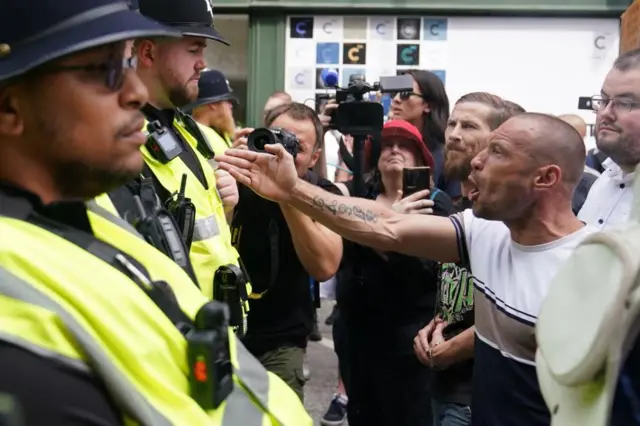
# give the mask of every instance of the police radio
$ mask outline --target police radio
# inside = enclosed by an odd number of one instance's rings
[[[178,228],[182,236],[183,241],[187,249],[190,250],[192,242],[195,226],[195,221],[196,209],[190,198],[185,197],[187,178],[187,174],[182,175],[180,190],[175,198],[170,198],[166,203],[166,209],[170,212],[178,226]]]
[[[166,164],[180,155],[183,151],[183,149],[173,133],[166,127],[164,126],[157,120],[147,125],[148,137],[145,145],[154,158],[163,164]]]
[[[136,194],[133,198],[139,214],[139,219],[134,225],[136,229],[145,239],[150,244],[165,254],[183,269],[197,285],[197,280],[189,258],[189,252],[180,236],[177,226],[172,216],[165,210],[161,208],[156,209],[151,215],[147,214],[140,197]]]
[[[236,334],[241,336],[244,335],[244,323],[243,304],[246,299],[246,290],[247,280],[245,274],[238,266],[231,264],[219,267],[216,271],[214,277],[214,287],[213,291],[214,299],[227,305],[230,313],[230,325],[236,330]]]
[[[199,310],[195,318],[195,327],[186,334],[190,389],[192,398],[205,410],[216,410],[234,389],[228,330],[228,312],[227,307],[217,301],[210,301]]]

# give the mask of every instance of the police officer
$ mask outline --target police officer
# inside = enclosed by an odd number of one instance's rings
[[[197,100],[183,109],[186,112],[190,113],[198,123],[202,131],[208,138],[213,147],[214,151],[222,153],[232,146],[232,141],[235,134],[235,121],[233,115],[233,108],[238,105],[238,100],[234,94],[229,82],[222,72],[213,69],[203,71],[200,76],[199,85],[199,92]]]
[[[149,89],[149,102],[142,110],[147,120],[145,124],[149,134],[147,141],[142,150],[146,164],[144,175],[152,180],[161,202],[166,205],[174,202],[186,179],[184,195],[196,209],[194,225],[178,223],[181,229],[188,229],[185,236],[197,282],[205,296],[226,301],[230,306],[232,324],[243,334],[249,295],[251,291],[248,278],[241,268],[238,254],[231,244],[231,237],[227,220],[238,200],[237,186],[234,179],[222,170],[214,172],[207,161],[214,156],[214,150],[193,119],[177,109],[197,100],[199,76],[206,66],[204,52],[208,39],[227,44],[213,26],[212,6],[209,0],[142,0],[138,2],[140,13],[154,20],[173,27],[184,35],[181,39],[145,38],[137,41],[133,49],[138,61],[138,74]],[[118,203],[122,194],[110,193],[111,200],[122,217],[130,217],[136,214],[130,210],[131,202]],[[97,202],[104,207],[109,207],[102,196]],[[215,291],[215,287],[226,290]]]
[[[206,300],[182,269],[144,242],[125,222],[101,209],[90,210],[79,200],[89,199],[135,177],[144,166],[139,149],[145,141],[141,108],[148,100],[147,90],[133,71],[135,59],[126,56],[126,40],[134,37],[171,36],[175,33],[130,11],[125,0],[24,0],[0,3],[0,245],[0,394],[10,395],[23,410],[26,425],[58,424],[109,425],[133,424],[150,425],[311,425],[311,421],[291,389],[275,377],[269,375],[232,335],[228,336],[223,305]]]

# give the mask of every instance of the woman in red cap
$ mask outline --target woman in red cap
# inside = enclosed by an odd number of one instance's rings
[[[438,263],[427,260],[388,252],[383,253],[345,241],[343,262],[337,276],[337,300],[339,313],[334,321],[334,337],[335,347],[348,397],[348,417],[350,426],[370,425],[391,426],[429,426],[433,423],[430,408],[430,370],[418,361],[413,352],[413,337],[433,316],[435,310]],[[402,120],[394,120],[385,124],[382,132],[380,152],[376,167],[366,181],[366,197],[407,213],[448,215],[453,213],[452,200],[442,191],[422,191],[403,198],[403,169],[408,167],[429,166],[433,171],[434,161],[416,126]],[[350,183],[338,184],[348,195],[353,189]]]

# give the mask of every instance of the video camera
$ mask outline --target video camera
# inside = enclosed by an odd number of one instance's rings
[[[404,75],[380,77],[380,81],[372,84],[367,83],[363,74],[350,75],[348,87],[344,88],[337,87],[337,72],[330,70],[323,77],[325,86],[336,88],[335,100],[339,103],[338,109],[332,112],[331,128],[338,130],[343,134],[358,136],[375,135],[381,132],[384,122],[384,109],[380,103],[364,101],[364,95],[370,92],[390,93],[407,92],[413,91],[413,79],[411,75]],[[332,95],[318,97],[320,99],[331,99]]]
[[[289,131],[279,128],[258,128],[248,135],[247,143],[249,150],[257,152],[265,152],[265,145],[270,144],[280,144],[295,158],[297,154],[299,146],[299,142],[296,136]]]

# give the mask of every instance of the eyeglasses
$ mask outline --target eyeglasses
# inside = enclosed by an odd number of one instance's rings
[[[591,107],[594,111],[599,112],[603,111],[607,106],[611,103],[613,109],[617,112],[621,112],[626,113],[632,110],[640,107],[640,102],[634,101],[630,99],[626,98],[615,98],[608,99],[601,96],[593,96],[591,99]]]
[[[398,95],[400,99],[400,100],[405,101],[409,99],[411,98],[409,97],[415,96],[419,97],[424,100],[427,100],[426,96],[422,94],[417,93],[408,91],[405,91],[401,92],[397,92],[396,95]]]
[[[124,58],[122,53],[118,55],[114,55],[106,62],[98,64],[76,65],[54,65],[46,66],[40,71],[46,73],[51,73],[73,71],[78,71],[90,73],[97,75],[103,80],[106,87],[115,92],[120,90],[124,83],[126,71],[130,69],[135,70],[137,67],[137,57],[133,56],[128,58]]]

